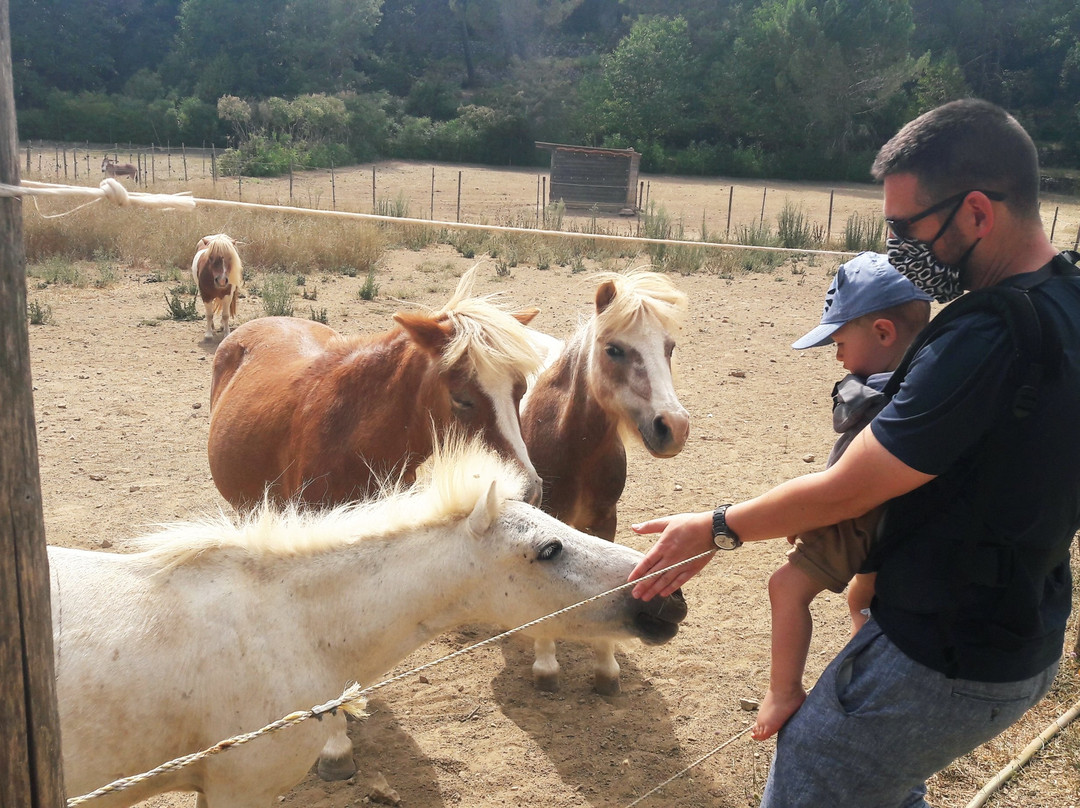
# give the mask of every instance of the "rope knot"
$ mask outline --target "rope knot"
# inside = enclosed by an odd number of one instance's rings
[[[113,178],[107,178],[102,180],[99,186],[103,193],[106,199],[121,207],[129,206],[131,202],[130,198],[126,189],[120,182]]]

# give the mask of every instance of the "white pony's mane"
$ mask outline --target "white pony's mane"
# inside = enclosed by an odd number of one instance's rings
[[[592,277],[599,283],[610,281],[614,283],[616,291],[614,298],[605,310],[595,316],[595,329],[598,339],[626,329],[638,318],[647,313],[657,318],[664,329],[675,333],[681,329],[688,306],[686,294],[676,288],[665,275],[639,268],[622,273],[599,273]]]
[[[452,298],[434,315],[446,317],[454,327],[454,336],[443,352],[443,367],[451,367],[463,356],[468,355],[479,375],[486,377],[517,374],[527,378],[537,373],[543,359],[528,329],[506,309],[497,304],[499,295],[495,294],[473,297],[471,293],[479,265],[475,265],[462,275]]]
[[[323,510],[300,509],[294,502],[279,510],[266,500],[260,507],[237,520],[223,513],[200,520],[164,525],[160,532],[141,538],[137,542],[163,569],[183,565],[221,549],[244,549],[255,555],[282,557],[311,556],[361,541],[449,523],[466,517],[495,482],[500,504],[508,499],[521,499],[527,485],[519,468],[495,455],[477,439],[466,441],[453,436],[418,468],[416,484],[410,488],[388,483],[374,499]]]

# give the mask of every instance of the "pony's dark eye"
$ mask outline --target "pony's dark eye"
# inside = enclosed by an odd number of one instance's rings
[[[549,561],[555,558],[562,552],[563,546],[561,542],[557,540],[552,540],[543,546],[538,553],[538,560],[545,561]]]
[[[625,353],[624,349],[617,345],[609,343],[605,349],[606,354],[613,359],[620,359],[624,357]]]
[[[459,396],[451,396],[452,405],[459,410],[471,410],[475,405],[473,401],[467,398]]]

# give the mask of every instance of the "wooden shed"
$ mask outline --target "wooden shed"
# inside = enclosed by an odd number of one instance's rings
[[[594,208],[600,211],[631,214],[637,212],[637,188],[641,155],[632,149],[608,149],[539,142],[535,142],[536,147],[551,151],[549,202],[563,201],[567,208]]]

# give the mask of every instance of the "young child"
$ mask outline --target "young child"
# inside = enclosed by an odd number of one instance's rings
[[[866,251],[840,266],[827,294],[820,324],[791,345],[795,350],[836,344],[836,358],[850,374],[835,385],[833,392],[833,427],[840,435],[828,458],[828,466],[833,464],[856,436],[888,402],[881,391],[916,335],[929,322],[930,298],[892,267],[885,255]],[[760,741],[775,734],[807,698],[802,681],[812,630],[809,604],[824,588],[840,593],[851,580],[848,600],[855,633],[866,620],[874,590],[873,573],[857,574],[865,559],[880,516],[880,507],[857,519],[814,530],[790,539],[794,545],[785,564],[770,577],[769,590],[772,612],[772,663],[769,687],[751,734]]]

